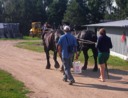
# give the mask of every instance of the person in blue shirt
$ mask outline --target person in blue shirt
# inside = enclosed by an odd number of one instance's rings
[[[100,78],[99,76],[100,81],[104,82],[105,80],[104,72],[105,70],[105,64],[106,64],[108,59],[109,59],[110,52],[110,48],[112,48],[112,45],[111,38],[106,35],[106,30],[103,28],[102,27],[99,31],[100,36],[99,36],[97,44],[98,54],[98,60],[100,67]]]
[[[75,52],[76,59],[78,59],[77,47],[77,43],[76,39],[70,32],[70,27],[68,26],[64,26],[64,30],[65,34],[61,36],[58,42],[58,51],[59,55],[62,59],[62,61],[64,69],[64,78],[63,79],[66,83],[68,78],[69,82],[69,84],[72,85],[75,81],[72,75],[70,70],[72,65],[72,58]],[[73,52],[69,52],[68,49],[70,45],[71,47],[69,48],[72,48]]]

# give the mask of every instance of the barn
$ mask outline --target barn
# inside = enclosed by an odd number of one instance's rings
[[[111,37],[112,42],[113,46],[113,48],[111,50],[111,55],[120,57],[121,58],[125,60],[128,60],[128,20],[121,20],[117,21],[107,22],[103,23],[93,24],[86,25],[89,30],[93,30],[95,33],[96,31],[98,36],[98,30],[102,27],[106,29],[106,32],[109,37]]]
[[[19,23],[0,23],[0,38],[22,38],[22,34],[19,32]]]

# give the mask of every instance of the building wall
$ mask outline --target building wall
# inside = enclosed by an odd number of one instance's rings
[[[19,30],[19,23],[0,23],[0,38],[22,38],[22,36]]]
[[[119,57],[124,59],[128,59],[128,28],[118,27],[105,27],[107,35],[111,38],[113,46],[113,48],[111,50],[111,54]],[[126,34],[126,38],[127,40],[123,42],[121,41],[121,37],[123,33],[124,31]],[[88,27],[89,30],[91,30],[95,31],[95,28],[93,27]],[[97,28],[97,32],[99,29],[100,28]],[[98,33],[97,34],[99,37]]]

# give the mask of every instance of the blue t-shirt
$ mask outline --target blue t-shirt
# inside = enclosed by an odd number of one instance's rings
[[[72,55],[72,53],[68,53],[68,48],[66,48],[70,45],[74,46],[72,47],[77,47],[77,42],[75,37],[70,33],[65,33],[67,34],[62,35],[59,40],[58,43],[58,45],[60,45],[62,49],[62,58],[70,58]],[[67,39],[66,40],[66,38],[67,38]],[[67,42],[67,40],[68,40],[68,41]]]

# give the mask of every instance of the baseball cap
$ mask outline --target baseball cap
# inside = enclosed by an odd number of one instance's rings
[[[64,26],[64,30],[66,31],[71,29],[70,28],[69,26]]]

